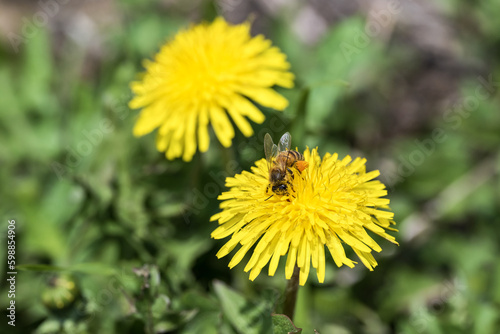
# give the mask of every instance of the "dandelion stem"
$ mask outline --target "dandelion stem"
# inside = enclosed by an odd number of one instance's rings
[[[293,321],[297,296],[297,294],[299,283],[299,278],[300,270],[296,265],[292,277],[288,280],[287,285],[285,291],[285,297],[283,307],[283,313],[287,316]]]

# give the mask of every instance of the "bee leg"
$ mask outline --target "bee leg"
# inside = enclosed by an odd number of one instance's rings
[[[267,184],[269,185],[266,187],[266,194],[269,194],[269,190],[271,186],[271,184]],[[272,193],[271,196],[270,196],[266,199],[264,200],[266,201],[270,199],[270,198],[274,196],[274,193]]]
[[[289,187],[290,187],[293,192],[295,192],[295,190],[292,183],[291,182],[287,182]],[[295,198],[297,197],[293,195],[289,193],[288,193],[291,197]]]
[[[287,171],[290,175],[292,179],[294,178],[294,174],[292,170],[291,169],[287,167]]]

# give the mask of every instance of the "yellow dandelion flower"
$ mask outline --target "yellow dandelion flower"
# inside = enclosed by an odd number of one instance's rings
[[[211,221],[218,221],[219,225],[211,234],[212,238],[219,239],[232,237],[217,253],[218,258],[228,255],[238,244],[242,245],[229,263],[230,269],[238,264],[253,246],[253,253],[244,270],[250,273],[250,280],[255,280],[265,265],[269,262],[269,276],[275,275],[281,255],[287,255],[285,270],[286,278],[291,279],[296,264],[300,269],[300,284],[304,285],[308,277],[311,264],[316,270],[319,282],[324,282],[325,274],[325,245],[337,266],[347,265],[352,268],[357,263],[346,257],[343,244],[350,246],[368,269],[373,270],[377,263],[372,254],[372,249],[378,252],[382,249],[367,232],[368,230],[396,244],[395,238],[386,233],[386,229],[396,231],[390,227],[393,222],[393,213],[388,210],[389,199],[383,197],[388,194],[383,183],[374,179],[379,175],[379,171],[366,172],[365,159],[357,158],[353,160],[348,156],[339,161],[337,154],[326,154],[321,160],[315,148],[311,152],[308,148],[303,154],[310,166],[300,174],[296,171],[289,194],[281,196],[266,192],[268,184],[268,167],[265,159],[258,160],[250,172],[246,171],[226,179],[226,186],[231,189],[218,197],[222,211],[211,217]]]
[[[154,61],[145,61],[146,71],[140,81],[132,82],[131,88],[135,95],[128,105],[133,109],[143,108],[133,130],[134,136],[141,136],[149,133],[158,128],[156,147],[170,160],[182,156],[183,160],[190,161],[198,148],[202,152],[207,151],[209,146],[208,124],[211,124],[218,139],[224,147],[230,147],[235,133],[230,118],[247,138],[253,134],[252,127],[246,118],[257,123],[262,123],[266,117],[250,100],[267,107],[283,111],[288,105],[288,100],[270,88],[275,85],[289,88],[293,87],[293,74],[289,72],[290,65],[281,51],[261,35],[251,37],[249,22],[234,26],[230,25],[222,18],[217,18],[213,23],[197,25],[178,33],[173,40],[164,45],[156,56]]]

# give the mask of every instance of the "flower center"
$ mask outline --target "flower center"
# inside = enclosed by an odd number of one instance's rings
[[[183,70],[179,74],[190,81],[191,89],[189,96],[196,99],[200,102],[211,103],[215,98],[226,97],[233,89],[229,86],[235,76],[235,66],[239,63],[238,56],[234,54],[235,50],[229,50],[222,44],[208,42],[202,49],[193,55],[192,50],[188,50],[192,55],[186,55],[186,59],[183,63]]]

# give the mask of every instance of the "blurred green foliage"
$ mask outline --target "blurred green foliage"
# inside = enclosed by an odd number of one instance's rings
[[[137,112],[128,109],[129,83],[137,77],[143,59],[152,58],[161,44],[189,25],[192,11],[208,19],[217,13],[213,2],[203,2],[202,10],[182,6],[171,8],[159,6],[155,1],[121,1],[117,8],[124,21],[99,34],[104,52],[92,60],[86,48],[69,39],[60,40],[43,27],[15,53],[7,42],[0,46],[0,179],[1,185],[0,234],[5,241],[8,220],[16,219],[16,328],[7,325],[5,317],[0,324],[1,333],[139,333],[144,332],[209,333],[285,333],[297,330],[286,318],[271,315],[280,311],[281,294],[285,285],[283,265],[273,278],[263,274],[251,283],[241,265],[229,271],[226,258],[217,261],[215,254],[223,242],[209,239],[214,226],[208,218],[218,211],[217,195],[224,190],[224,178],[248,168],[262,156],[262,136],[270,131],[274,138],[290,130],[299,149],[318,146],[320,151],[368,157],[369,169],[380,169],[401,232],[395,233],[399,247],[377,238],[384,250],[376,256],[379,266],[372,273],[362,267],[337,269],[329,260],[325,284],[318,284],[313,273],[300,292],[294,324],[306,333],[398,333],[411,334],[471,333],[492,334],[500,332],[499,196],[500,192],[499,168],[500,120],[498,91],[500,40],[496,2],[487,0],[474,3],[458,0],[442,3],[445,22],[457,31],[455,42],[463,52],[433,53],[408,36],[403,24],[394,26],[390,40],[365,34],[366,16],[358,12],[331,24],[315,46],[307,46],[295,35],[288,12],[273,18],[265,34],[288,55],[297,79],[295,89],[281,91],[292,103],[284,115],[265,109],[267,121],[255,127],[256,137],[246,139],[238,132],[232,147],[225,151],[215,139],[206,154],[197,154],[192,162],[168,161],[155,150],[154,135],[136,139],[130,134]],[[446,99],[436,101],[431,85],[447,90]],[[0,247],[1,268],[6,268],[6,247]],[[0,305],[5,311],[9,299],[2,297]],[[0,292],[7,297],[7,285]],[[360,42],[363,33],[369,42]]]

